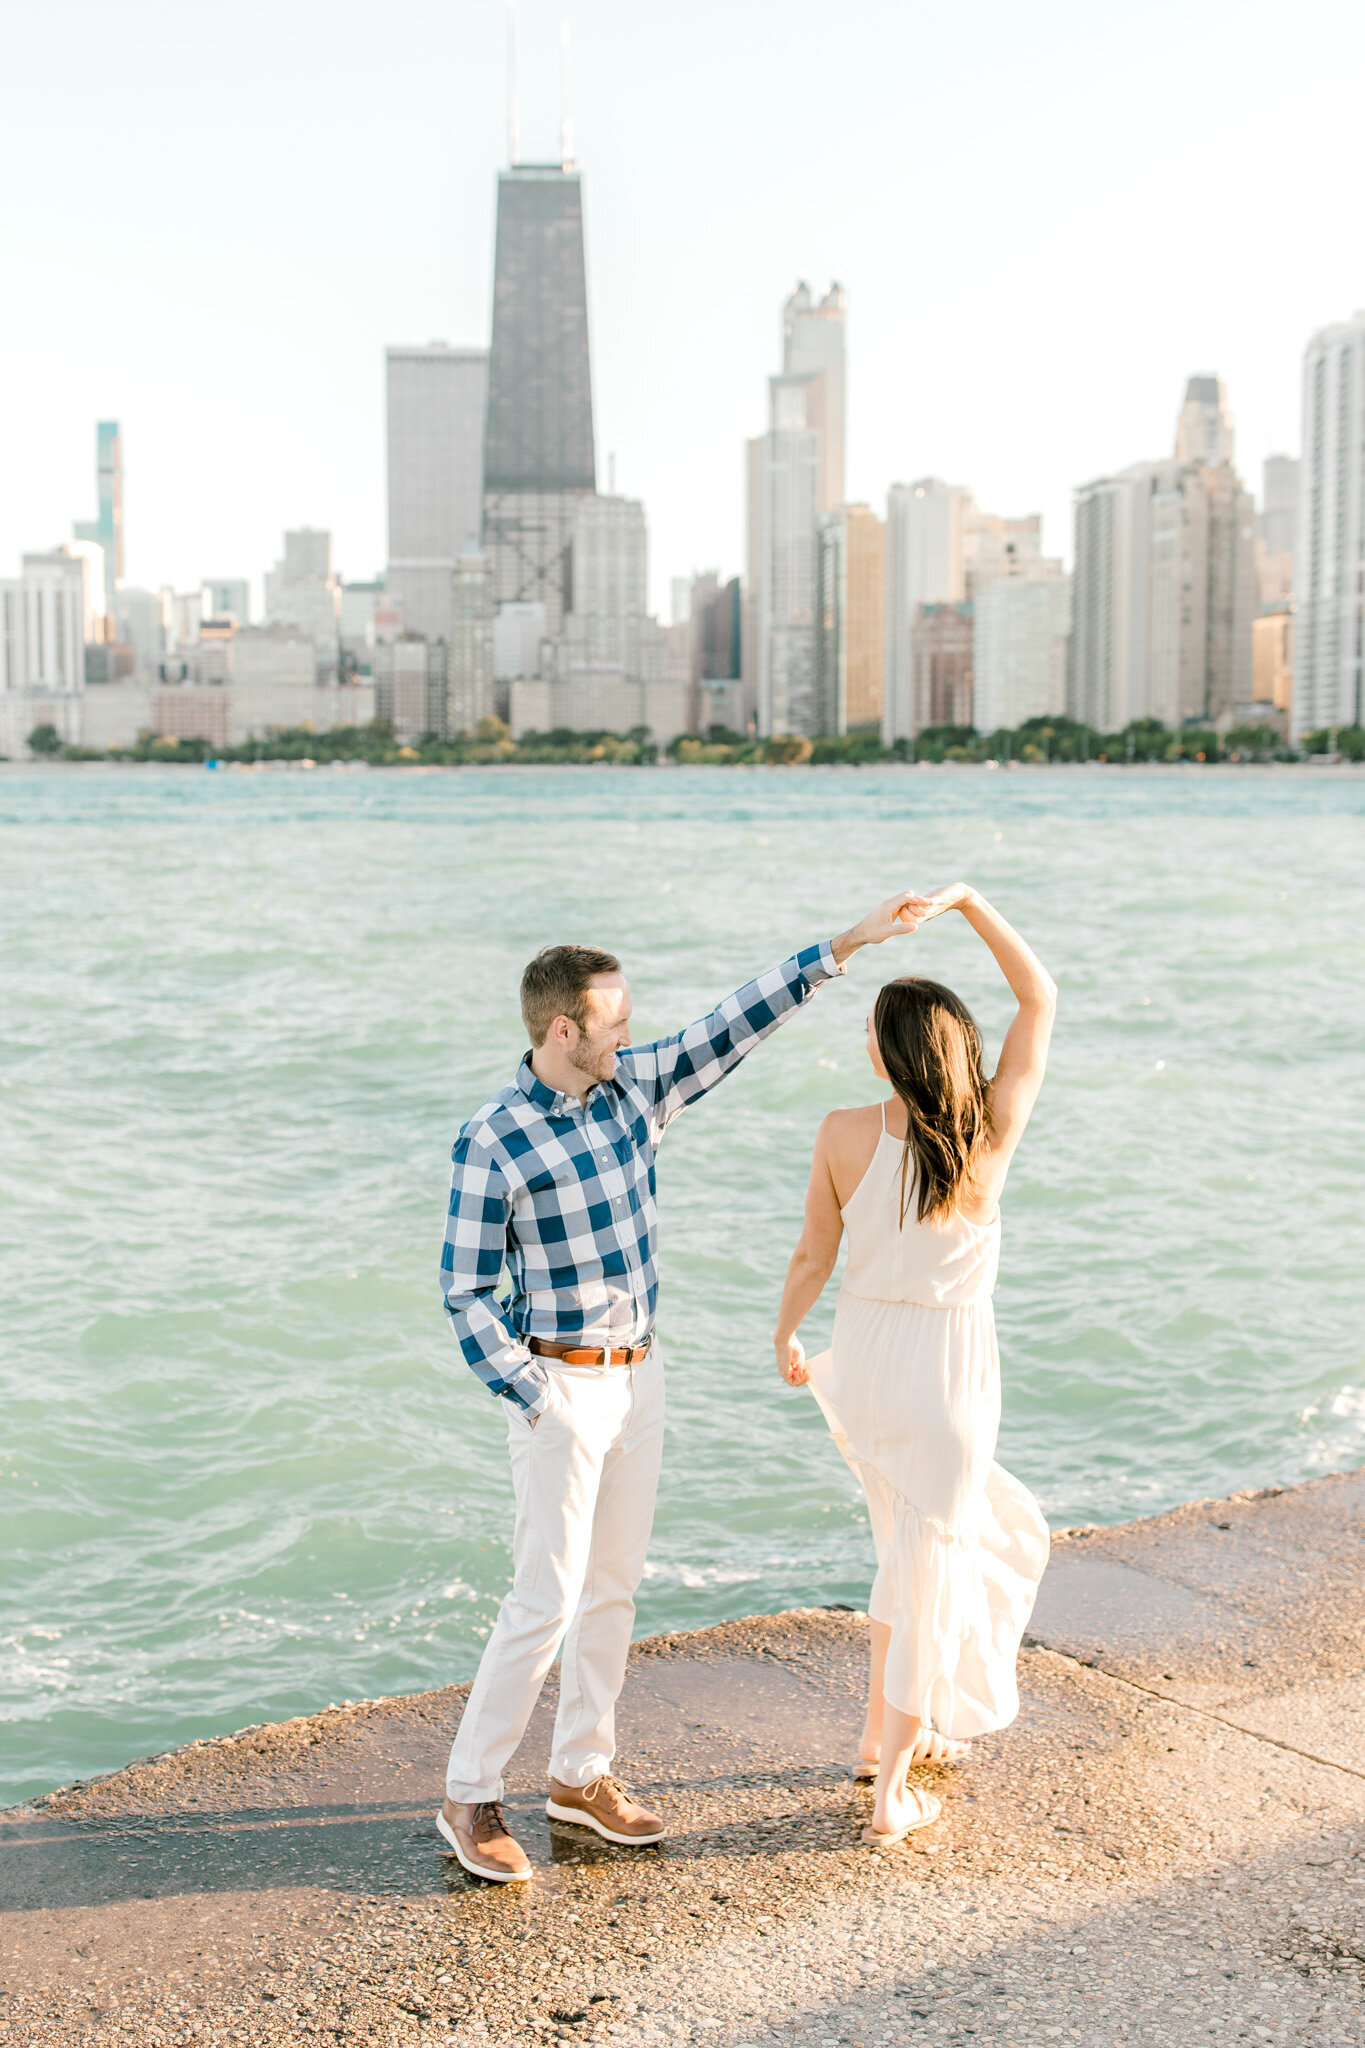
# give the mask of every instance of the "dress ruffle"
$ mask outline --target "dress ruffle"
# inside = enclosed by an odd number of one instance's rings
[[[997,1464],[992,1464],[966,1518],[953,1527],[926,1514],[895,1491],[881,1470],[860,1456],[830,1401],[831,1352],[807,1360],[811,1388],[841,1453],[862,1484],[879,1566],[869,1601],[869,1615],[892,1630],[884,1682],[887,1702],[946,1736],[964,1741],[1008,1725],[1019,1711],[1015,1666],[1020,1643],[1048,1557],[1050,1540],[1046,1523],[1029,1490]]]

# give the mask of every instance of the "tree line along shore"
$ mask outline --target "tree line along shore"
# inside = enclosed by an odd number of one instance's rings
[[[939,725],[885,747],[875,729],[825,737],[776,736],[760,740],[715,725],[705,734],[679,736],[661,751],[643,725],[624,732],[554,730],[513,735],[496,717],[483,720],[474,734],[447,738],[430,731],[403,745],[387,719],[318,733],[307,727],[273,729],[236,747],[216,748],[208,740],[141,733],[133,746],[93,749],[64,743],[53,724],[38,724],[28,736],[29,751],[41,759],[84,762],[248,765],[272,761],[317,765],[422,766],[583,764],[721,766],[863,765],[928,763],[1005,764],[1101,763],[1106,764],[1295,762],[1314,757],[1354,762],[1365,760],[1365,727],[1356,725],[1308,733],[1293,745],[1269,725],[1238,726],[1222,734],[1207,725],[1172,730],[1153,718],[1136,721],[1112,735],[1064,717],[1037,717],[1012,730],[983,734],[968,726]]]

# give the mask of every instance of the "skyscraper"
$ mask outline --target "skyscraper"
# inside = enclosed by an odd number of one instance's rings
[[[926,603],[956,605],[966,596],[965,522],[972,501],[969,489],[926,477],[912,484],[893,484],[888,494],[885,567],[885,646],[882,727],[884,744],[890,746],[896,739],[913,737],[918,729],[912,637],[919,607]]]
[[[483,438],[488,385],[488,351],[434,342],[428,346],[390,347],[386,353],[389,562],[385,586],[402,611],[406,629],[432,639],[450,640],[455,567],[466,549],[478,546],[482,525]]]
[[[336,671],[339,655],[340,585],[332,570],[330,530],[303,528],[284,533],[284,557],[265,577],[265,613],[267,624],[295,627],[313,641],[320,672]]]
[[[821,516],[818,543],[816,666],[817,730],[824,734],[843,734],[851,730],[880,728],[883,704],[884,632],[884,526],[869,506],[854,503]]]
[[[581,178],[576,170],[560,165],[515,165],[499,175],[492,327],[483,456],[483,536],[492,569],[494,602],[545,603],[548,633],[557,639],[573,599],[574,501],[596,489]]]
[[[97,543],[104,553],[104,590],[94,593],[95,609],[102,614],[112,614],[117,586],[124,576],[123,477],[120,428],[115,420],[97,423],[97,518],[92,522],[77,522],[73,530],[73,538]]]
[[[447,738],[463,733],[474,736],[481,721],[492,712],[493,670],[493,608],[490,577],[486,558],[471,549],[460,557],[453,575],[452,614],[446,676],[447,686],[442,731]]]
[[[98,613],[98,597],[91,587],[91,556],[67,546],[53,551],[23,555],[20,578],[0,582],[0,692],[30,689],[64,693],[81,691],[85,681],[85,648]]]
[[[1146,681],[1150,528],[1147,509],[1152,473],[1160,465],[1144,464],[1080,487],[1075,494],[1072,620],[1068,657],[1067,708],[1072,717],[1104,733],[1120,730],[1134,718],[1147,715]]]
[[[1296,541],[1300,462],[1278,452],[1265,458],[1263,465],[1262,508],[1257,520],[1256,555],[1259,599],[1262,609],[1277,608],[1293,598],[1293,561]]]
[[[845,292],[837,283],[816,303],[804,281],[792,293],[783,308],[783,372],[769,379],[768,432],[749,443],[747,508],[749,589],[745,642],[745,685],[759,734],[809,734],[823,729],[816,694],[816,579],[819,518],[843,503],[845,379],[844,336]]]
[[[749,517],[749,549],[755,622],[755,713],[759,735],[811,733],[817,729],[815,697],[815,574],[822,463],[821,436],[811,423],[808,403],[820,377],[809,374],[782,375],[769,378],[769,430],[752,447]]]
[[[1200,463],[1213,466],[1225,463],[1231,465],[1235,459],[1235,439],[1232,418],[1223,381],[1219,375],[1195,375],[1188,378],[1185,396],[1177,424],[1175,458],[1179,463]]]
[[[1300,461],[1277,452],[1266,457],[1263,464],[1262,510],[1257,524],[1268,553],[1274,555],[1294,553],[1300,482]]]
[[[1252,501],[1233,465],[1233,424],[1222,382],[1216,376],[1191,377],[1177,424],[1175,458],[1142,464],[1082,487],[1076,496],[1075,563],[1067,705],[1073,716],[1102,731],[1115,732],[1136,718],[1154,717],[1171,726],[1226,715],[1251,698],[1252,622],[1256,609],[1255,521]]]
[[[788,375],[804,375],[820,379],[809,389],[806,405],[807,424],[820,435],[820,511],[831,511],[845,503],[845,435],[846,431],[845,338],[846,291],[834,281],[822,299],[815,302],[804,280],[791,295],[783,309],[783,372]]]
[[[1344,725],[1360,725],[1365,717],[1362,667],[1365,662],[1365,312],[1356,312],[1350,322],[1330,326],[1313,335],[1305,351],[1302,392],[1302,464],[1294,589],[1296,603],[1292,728],[1296,734]]]
[[[484,453],[484,489],[490,493],[593,491],[596,485],[581,182],[579,171],[559,166],[517,165],[499,175],[492,327]]]
[[[1013,730],[1032,717],[1065,713],[1067,641],[1070,611],[1070,583],[1059,560],[1037,559],[1022,574],[1000,576],[973,597],[973,723],[986,735],[1001,729]]]

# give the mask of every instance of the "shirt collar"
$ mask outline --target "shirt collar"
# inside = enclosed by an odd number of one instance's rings
[[[517,1076],[517,1084],[523,1094],[546,1116],[567,1117],[579,1111],[586,1115],[587,1106],[575,1095],[551,1089],[534,1074],[529,1053],[523,1057]]]

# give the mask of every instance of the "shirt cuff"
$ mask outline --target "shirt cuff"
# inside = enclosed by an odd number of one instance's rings
[[[822,978],[834,978],[843,976],[846,971],[845,965],[836,961],[833,952],[833,940],[826,940],[819,945],[819,965],[823,970]]]
[[[543,1368],[528,1354],[514,1372],[506,1375],[507,1382],[513,1389],[528,1418],[534,1419],[540,1415],[548,1402],[548,1378]]]

